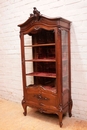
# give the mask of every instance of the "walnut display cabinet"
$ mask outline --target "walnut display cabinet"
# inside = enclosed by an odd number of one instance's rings
[[[67,113],[69,114],[69,117],[71,117],[72,102],[71,95],[71,81],[70,60],[70,21],[67,20],[61,17],[55,18],[49,18],[42,15],[40,13],[35,7],[32,15],[31,13],[29,19],[22,24],[18,25],[20,28],[21,51],[22,63],[23,86],[23,92],[24,96],[23,97],[22,104],[24,111],[24,115],[28,114],[27,113],[27,106],[34,108],[41,112],[46,113],[57,114],[59,118],[59,123],[61,128],[62,126],[62,119],[64,114]]]

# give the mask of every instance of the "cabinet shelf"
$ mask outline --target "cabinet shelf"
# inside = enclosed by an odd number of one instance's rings
[[[39,72],[34,72],[26,74],[28,76],[32,76],[43,77],[56,78],[56,73],[51,73]]]
[[[44,44],[40,44],[28,45],[23,46],[25,47],[34,47],[47,46],[55,46],[55,43],[46,43]]]
[[[47,59],[48,58],[45,58],[41,59],[37,59],[25,60],[27,62],[56,62],[56,59],[55,58],[51,58]]]

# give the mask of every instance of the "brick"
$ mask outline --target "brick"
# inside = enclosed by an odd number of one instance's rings
[[[71,4],[80,2],[82,0],[68,0],[70,1],[65,0],[65,4],[67,5],[68,4],[72,5]]]

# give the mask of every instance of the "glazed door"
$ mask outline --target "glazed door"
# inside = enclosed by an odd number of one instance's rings
[[[56,66],[55,49],[55,32],[53,28],[51,29],[48,28],[48,31],[46,27],[44,28],[37,27],[39,28],[34,27],[28,34],[24,35],[24,41],[25,63],[25,68],[26,74],[25,72],[26,82],[26,87],[34,87],[39,85],[43,87],[43,88],[56,93]]]
[[[61,30],[61,44],[62,48],[61,46],[62,50],[62,91],[67,90],[65,89],[69,89],[69,36],[68,38],[69,35],[67,30]]]

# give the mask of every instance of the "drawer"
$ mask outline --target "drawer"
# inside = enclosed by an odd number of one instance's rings
[[[27,95],[26,97],[28,101],[31,101],[36,102],[41,105],[44,105],[42,104],[47,105],[55,106],[56,104],[56,95],[47,93],[42,91],[42,92],[39,93],[34,91],[35,92],[29,92],[28,90]]]
[[[56,105],[56,96],[55,95],[42,92],[40,96],[41,96],[40,99],[41,102],[39,103],[52,106],[54,106]]]
[[[33,93],[31,93],[26,96],[28,97],[26,97],[28,101],[39,102],[39,100],[35,97]]]
[[[27,96],[27,100],[39,103],[41,106],[41,104],[50,105],[54,105],[52,106],[56,105],[56,97],[54,95],[50,94],[49,95],[47,94],[42,93],[42,94],[33,93],[29,93]]]
[[[31,88],[26,89],[26,97],[27,101],[29,101],[38,102],[39,104],[40,94],[42,92],[37,89],[33,87]]]

